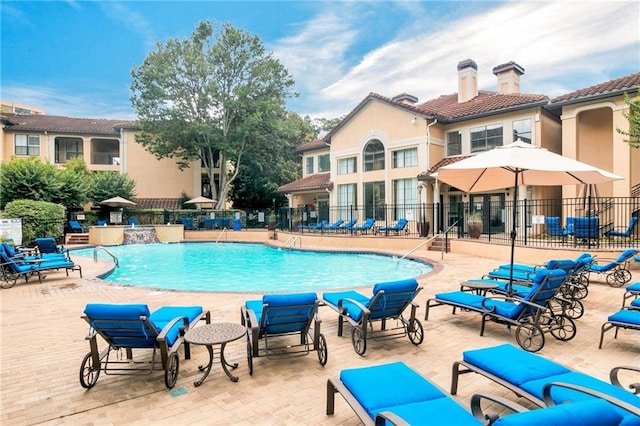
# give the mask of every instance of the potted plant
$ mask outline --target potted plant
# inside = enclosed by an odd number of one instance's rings
[[[483,218],[481,212],[477,212],[470,214],[468,218],[467,225],[468,234],[470,238],[479,239],[483,229]]]

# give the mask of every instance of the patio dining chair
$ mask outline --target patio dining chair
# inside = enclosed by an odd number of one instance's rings
[[[344,320],[348,321],[352,327],[351,332],[352,345],[357,354],[364,355],[367,347],[367,341],[368,335],[375,340],[383,340],[407,336],[414,345],[422,344],[424,333],[422,325],[415,315],[418,306],[415,301],[415,297],[422,289],[414,278],[404,280],[374,284],[372,291],[372,296],[367,296],[355,291],[329,292],[323,294],[323,302],[338,313],[338,336],[342,336]],[[407,308],[411,309],[407,319],[404,313]],[[375,323],[379,324],[379,328],[375,327]],[[395,320],[395,324],[388,323]]]
[[[185,359],[190,359],[190,348],[188,343],[184,341],[184,334],[200,320],[210,323],[210,313],[199,306],[165,306],[151,312],[146,304],[118,304],[88,303],[85,308],[82,317],[90,326],[89,332],[85,339],[89,341],[90,351],[86,354],[81,363],[79,377],[81,386],[87,389],[92,388],[98,380],[101,370],[106,375],[133,375],[153,373],[158,364],[157,353],[161,353],[159,362],[164,372],[164,380],[167,388],[173,388],[176,383],[179,371],[178,349],[184,344]],[[98,336],[107,344],[100,352],[98,345]],[[126,358],[122,360],[118,353],[121,349],[125,350]],[[134,357],[134,350],[145,355]],[[151,350],[151,360],[147,355]]]

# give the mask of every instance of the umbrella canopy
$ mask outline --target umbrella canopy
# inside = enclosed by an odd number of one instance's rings
[[[514,206],[512,210],[513,228],[510,235],[511,239],[511,263],[509,289],[513,281],[513,271],[516,230],[516,211],[515,207],[518,197],[517,193],[518,185],[553,186],[561,185],[596,184],[622,179],[623,177],[581,162],[551,152],[545,149],[518,140],[511,144],[495,148],[438,169],[437,179],[461,190],[467,192],[481,192],[501,189],[514,186]]]
[[[185,202],[185,204],[207,204],[214,203],[217,201],[203,196],[199,196]]]
[[[113,207],[117,207],[132,206],[137,204],[134,202],[118,196],[100,202],[101,206],[102,205]]]
[[[512,144],[495,148],[446,166],[439,169],[437,179],[466,192],[482,192],[510,187],[516,174],[518,185],[554,186],[559,185],[596,184],[622,179],[622,177],[590,165],[563,156],[518,140]]]

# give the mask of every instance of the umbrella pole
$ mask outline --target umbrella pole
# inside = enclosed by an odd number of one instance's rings
[[[514,267],[515,249],[516,229],[516,225],[517,213],[516,211],[518,195],[518,177],[519,171],[515,170],[515,175],[514,196],[512,210],[512,230],[510,235],[511,239],[510,267],[509,283],[507,287],[507,291],[508,295],[512,295],[513,277]]]

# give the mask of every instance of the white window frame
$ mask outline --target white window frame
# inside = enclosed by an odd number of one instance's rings
[[[341,175],[346,174],[352,174],[357,172],[357,161],[356,157],[347,157],[349,158],[338,159],[338,167],[337,174]]]
[[[40,135],[18,134],[14,134],[14,151],[15,155],[20,156],[40,156]]]
[[[414,148],[409,148],[392,151],[392,168],[397,168],[414,167],[418,165],[418,160],[417,147],[412,147]]]

